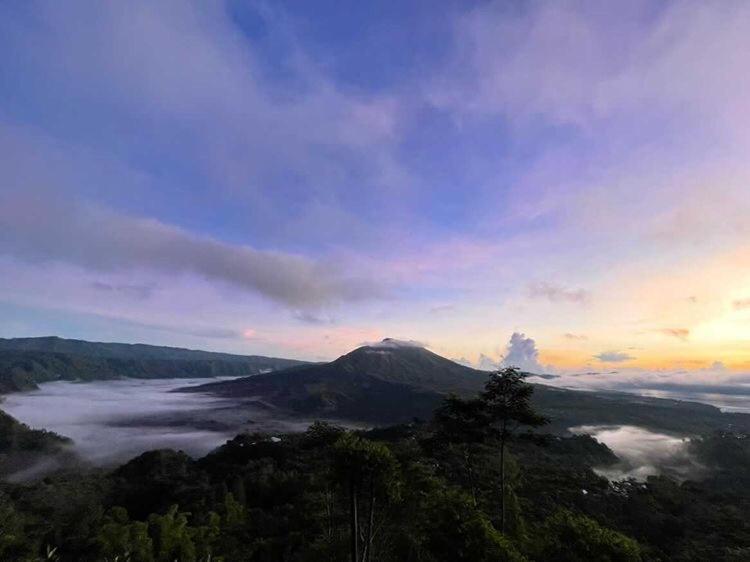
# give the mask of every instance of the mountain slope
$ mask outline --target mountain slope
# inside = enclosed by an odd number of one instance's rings
[[[187,392],[206,392],[223,396],[250,398],[282,410],[308,416],[318,415],[377,423],[394,420],[403,421],[418,417],[428,417],[446,392],[465,392],[481,388],[487,374],[457,364],[421,348],[399,344],[393,340],[384,340],[382,345],[364,346],[329,363],[294,367],[276,372],[180,389]]]
[[[60,463],[64,460],[70,460],[71,455],[66,449],[72,443],[69,439],[49,431],[32,429],[1,410],[0,412],[0,477],[5,477],[13,473],[28,469],[42,461]]]
[[[378,424],[404,422],[416,417],[428,419],[447,393],[471,396],[481,390],[489,373],[462,366],[422,348],[385,339],[381,344],[361,347],[329,363],[300,366],[271,373],[179,389],[184,392],[202,392],[254,401],[293,415],[334,418]],[[657,430],[681,433],[699,433],[716,429],[733,428],[750,430],[750,415],[726,414],[712,406],[682,401],[651,398],[616,392],[583,392],[535,384],[534,402],[537,408],[552,419],[550,430],[563,432],[572,426],[586,424],[634,424]]]
[[[483,385],[487,378],[487,373],[463,366],[429,351],[424,348],[387,338],[379,344],[360,347],[324,366],[330,372],[343,374],[366,374],[379,380],[435,392],[452,392],[475,391]]]
[[[72,340],[55,337],[0,339],[0,393],[34,389],[38,383],[59,380],[91,380],[112,379],[120,377],[145,378],[189,378],[222,376],[239,377],[301,365],[300,361],[259,356],[248,356],[137,344],[103,343]]]

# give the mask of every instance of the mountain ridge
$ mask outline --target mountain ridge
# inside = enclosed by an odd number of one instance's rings
[[[39,336],[41,337],[0,338],[0,351],[10,350],[23,351],[55,352],[90,356],[120,358],[134,358],[185,359],[212,358],[230,360],[240,360],[250,358],[278,359],[292,363],[307,363],[304,361],[259,355],[252,355],[228,353],[169,346],[162,346],[140,343],[102,342],[52,336]]]
[[[141,344],[109,343],[67,339],[54,336],[37,338],[22,338],[0,339],[0,393],[35,389],[39,383],[61,380],[106,380],[124,377],[149,379],[154,378],[238,377],[286,368],[305,363],[296,360],[253,355],[241,355]]]

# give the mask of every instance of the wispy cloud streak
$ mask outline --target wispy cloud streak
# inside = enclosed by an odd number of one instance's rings
[[[342,302],[364,300],[383,296],[383,289],[368,281],[347,276],[331,263],[325,263],[285,253],[257,250],[251,247],[228,244],[208,237],[197,235],[153,219],[125,216],[98,208],[39,198],[39,197],[3,197],[0,203],[0,252],[25,260],[45,262],[49,261],[68,263],[90,269],[108,272],[139,268],[177,275],[192,274],[232,285],[294,308],[316,308]]]

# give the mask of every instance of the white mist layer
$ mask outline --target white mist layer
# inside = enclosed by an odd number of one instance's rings
[[[650,476],[665,474],[681,480],[698,474],[703,468],[691,455],[688,448],[689,442],[687,438],[664,434],[633,426],[606,426],[585,425],[570,428],[571,433],[588,434],[609,447],[621,461],[617,465],[594,469],[597,473],[611,480],[620,480],[630,478],[643,481]]]
[[[113,381],[99,381],[86,383],[56,382],[43,384],[39,390],[8,395],[0,405],[3,410],[33,428],[50,430],[73,439],[75,451],[84,459],[97,464],[124,461],[147,450],[162,448],[182,450],[194,456],[206,454],[233,435],[219,431],[201,430],[187,425],[172,427],[149,421],[159,417],[187,411],[208,410],[221,406],[222,400],[202,394],[169,393],[175,388],[217,380],[213,379],[170,379],[148,380],[125,379]]]

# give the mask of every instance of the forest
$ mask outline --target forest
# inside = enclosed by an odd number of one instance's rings
[[[0,560],[114,561],[149,562],[185,561],[414,561],[529,561],[750,560],[750,475],[750,440],[745,433],[714,432],[690,441],[690,451],[706,469],[699,479],[679,481],[666,476],[610,482],[594,470],[618,461],[608,448],[587,435],[563,436],[545,433],[546,419],[533,410],[531,399],[534,389],[520,372],[510,369],[490,377],[484,391],[473,398],[447,397],[432,419],[356,432],[320,421],[301,434],[241,434],[203,458],[193,459],[181,452],[168,450],[149,451],[113,470],[65,470],[39,480],[0,484]]]

